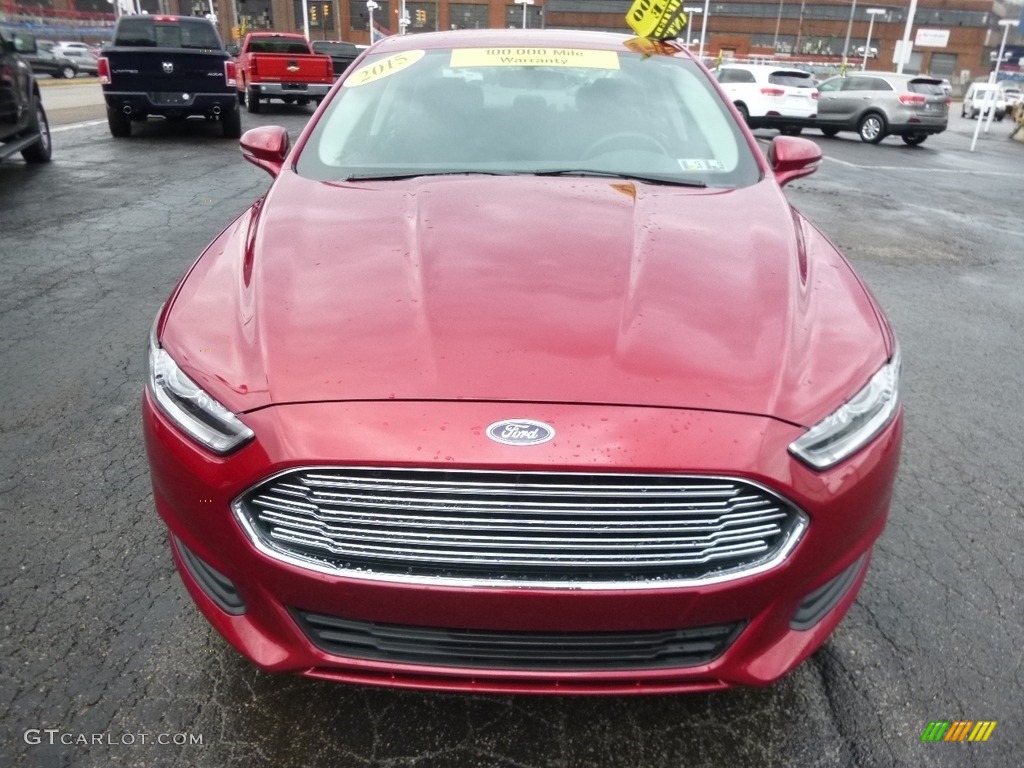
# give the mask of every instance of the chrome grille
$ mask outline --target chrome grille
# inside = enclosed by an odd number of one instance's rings
[[[605,587],[614,585],[661,586],[677,582],[722,580],[769,568],[787,555],[806,525],[806,517],[792,505],[759,485],[738,479],[695,476],[374,468],[310,468],[287,471],[246,492],[235,504],[236,514],[258,548],[275,557],[326,572],[399,580]]]

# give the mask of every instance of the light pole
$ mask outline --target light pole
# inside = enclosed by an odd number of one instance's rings
[[[692,27],[690,20],[694,14],[700,14],[702,11],[701,7],[697,6],[685,6],[683,9],[687,15],[687,33],[686,35],[687,43],[686,47],[688,51],[691,44],[692,45],[689,31]]]
[[[910,34],[916,12],[917,0],[911,0],[903,37],[900,43],[899,50],[899,54],[896,72],[902,75],[905,61],[910,58]]]
[[[523,11],[522,28],[525,29],[527,28],[527,7],[534,4],[534,0],[514,0],[523,6]]]
[[[998,76],[1003,58],[1004,58],[1005,50],[1009,27],[1018,25],[1018,20],[1010,19],[1003,19],[998,22],[998,25],[1003,27],[1003,33],[996,63],[996,66],[990,78],[990,82],[994,84],[998,82]]]
[[[864,59],[861,63],[860,70],[862,72],[867,69],[867,56],[871,51],[871,35],[874,31],[874,16],[880,16],[886,13],[886,8],[868,8],[867,13],[871,18],[867,24],[867,40],[864,44]]]
[[[982,107],[981,114],[975,127],[975,131],[970,150],[974,151],[980,129],[981,123],[986,122],[986,133],[988,132],[996,110],[995,98],[996,96],[995,89],[990,89],[986,94]],[[1004,54],[1009,27],[1019,24],[1017,19],[1004,19],[999,21],[998,25],[1003,27],[1003,33],[995,68],[987,81],[992,85],[997,87],[998,75]],[[986,107],[988,109],[987,122],[984,115]]]
[[[309,23],[309,15],[308,0],[303,0],[302,4],[303,14],[303,23],[304,35],[307,40],[310,40]]]
[[[848,51],[849,47],[853,21],[856,9],[856,0],[853,0],[848,21],[842,57],[842,67],[844,73],[848,62]]]
[[[368,10],[369,18],[368,24],[369,28],[369,41],[371,45],[374,43],[374,26],[373,11],[380,6],[373,0],[367,0],[366,6]]]
[[[778,40],[781,23],[781,19],[783,8],[783,0],[779,0],[779,6],[776,25],[773,44],[773,51],[777,53],[778,49]]]
[[[885,14],[886,8],[867,8],[867,15],[871,17],[867,25],[867,39],[864,43],[864,59],[861,63],[860,70],[862,72],[867,69],[867,57],[871,50],[871,35],[874,31],[874,16],[880,16]]]
[[[799,56],[801,52],[800,49],[802,38],[802,26],[804,18],[805,8],[805,0],[801,0],[801,3],[798,21],[798,26],[794,51]]]
[[[703,62],[706,34],[706,26],[709,13],[709,0],[705,0],[702,17],[701,31],[699,49],[699,59]]]

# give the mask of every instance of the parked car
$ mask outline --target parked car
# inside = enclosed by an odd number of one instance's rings
[[[818,93],[812,73],[797,68],[759,64],[723,64],[714,70],[714,75],[749,126],[753,128],[776,128],[785,135],[798,135],[806,125],[813,125],[818,111]]]
[[[58,49],[63,57],[71,60],[75,65],[79,72],[96,76],[98,67],[98,59],[88,48],[68,47],[64,47]]]
[[[943,132],[947,129],[950,98],[946,93],[940,79],[926,76],[871,71],[834,77],[819,84],[818,125],[825,136],[834,136],[843,131],[857,132],[863,142],[879,143],[888,135],[899,135],[908,146],[920,145],[928,136]]]
[[[37,40],[35,49],[32,53],[24,54],[24,58],[27,60],[35,74],[45,74],[57,78],[71,79],[77,76],[79,72],[79,67],[73,60],[63,55],[52,41],[42,40]]]
[[[970,83],[962,101],[961,116],[974,120],[980,116],[988,116],[990,110],[994,110],[992,115],[997,122],[1003,120],[1007,111],[1007,101],[1003,90],[996,85],[985,83]]]
[[[246,34],[236,58],[238,99],[250,113],[260,112],[261,104],[275,98],[287,104],[306,105],[312,101],[319,105],[334,83],[334,64],[330,57],[314,53],[309,41],[299,33],[256,32]]]
[[[355,44],[345,41],[338,41],[318,40],[312,42],[312,49],[314,53],[327,55],[331,57],[333,65],[333,73],[335,78],[339,78],[358,56],[361,51]]]
[[[1006,104],[1006,109],[1007,113],[1011,111],[1014,106],[1023,102],[1024,102],[1024,93],[1019,88],[1002,86],[1002,94]]]
[[[179,121],[195,117],[220,122],[224,138],[237,138],[241,133],[241,118],[236,96],[235,63],[230,59],[212,22],[206,18],[153,15],[122,15],[116,23],[112,45],[106,47],[98,62],[98,72],[106,104],[109,130],[115,138],[131,137],[133,123],[153,117]]]
[[[91,46],[83,42],[71,41],[57,41],[56,44],[57,48],[64,54],[70,56],[73,54],[79,55],[90,52]]]
[[[260,667],[335,681],[480,692],[627,694],[697,691],[770,683],[800,664],[830,635],[855,598],[886,520],[898,462],[902,429],[898,345],[879,305],[833,244],[788,203],[781,186],[815,171],[822,151],[807,139],[776,135],[764,154],[708,73],[682,46],[615,34],[556,30],[488,29],[395,36],[379,41],[345,74],[293,146],[284,128],[265,124],[242,136],[242,154],[274,177],[267,194],[219,234],[177,286],[153,325],[143,423],[155,499],[180,576],[199,608],[232,645]]]
[[[0,29],[0,161],[20,152],[25,161],[31,163],[45,163],[51,160],[51,145],[49,127],[39,88],[25,54],[34,54],[37,50],[33,36],[24,32]]]

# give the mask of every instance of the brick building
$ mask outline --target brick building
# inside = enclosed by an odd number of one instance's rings
[[[892,69],[896,44],[903,36],[909,2],[859,0],[854,10],[852,0],[710,0],[707,20],[702,19],[703,1],[691,0],[702,11],[691,16],[690,40],[699,38],[701,25],[706,22],[705,53],[711,58],[718,54],[778,56],[811,61],[834,61],[840,59],[849,28],[849,57],[858,65],[867,51],[869,69]],[[999,0],[919,0],[912,36],[917,42],[906,71],[926,71],[963,83],[989,73],[1002,35],[998,20],[1018,15]],[[303,0],[138,0],[147,12],[195,15],[209,13],[211,2],[226,40],[241,23],[251,29],[303,30]],[[524,23],[523,5],[507,0],[408,0],[405,4],[410,22],[407,33],[460,28],[519,27]],[[525,25],[628,31],[623,18],[632,0],[536,0],[526,8]],[[359,43],[369,43],[369,15],[365,0],[308,0],[311,39],[344,39]],[[109,0],[21,0],[18,6],[89,13],[111,12]],[[378,0],[373,20],[388,33],[397,33],[400,0]],[[1014,26],[1007,41],[1012,45],[1024,42]],[[872,26],[868,10],[879,10]],[[0,2],[0,8],[10,7],[10,3]]]

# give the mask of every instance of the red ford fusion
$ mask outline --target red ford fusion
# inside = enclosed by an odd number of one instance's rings
[[[814,171],[821,151],[804,138],[776,137],[764,155],[708,72],[678,46],[616,35],[560,31],[489,30],[390,37],[360,55],[294,143],[281,127],[254,128],[241,139],[244,156],[274,176],[267,194],[227,227],[201,255],[168,299],[152,329],[143,416],[155,498],[183,581],[202,613],[231,644],[260,668],[353,683],[482,692],[607,694],[685,692],[770,683],[800,664],[829,636],[855,599],[886,521],[902,441],[898,346],[878,303],[829,240],[786,202],[781,186]]]

